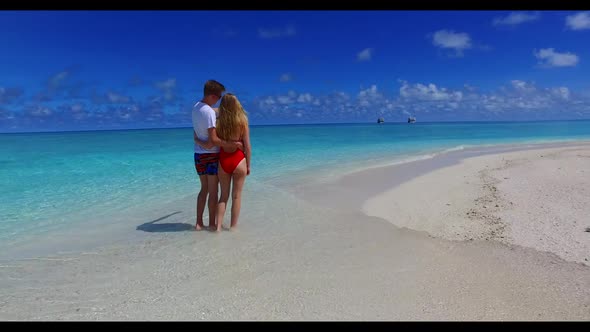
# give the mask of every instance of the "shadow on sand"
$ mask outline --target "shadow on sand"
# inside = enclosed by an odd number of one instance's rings
[[[185,223],[166,223],[156,224],[156,222],[163,220],[167,218],[176,214],[181,213],[181,210],[176,212],[172,213],[152,221],[141,224],[135,229],[147,232],[171,232],[190,231],[194,230],[194,225],[189,224]]]

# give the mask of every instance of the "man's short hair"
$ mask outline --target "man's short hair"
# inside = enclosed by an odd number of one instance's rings
[[[210,95],[214,95],[221,96],[221,95],[225,90],[225,89],[224,85],[217,81],[213,80],[209,80],[205,83],[204,88],[204,96]]]

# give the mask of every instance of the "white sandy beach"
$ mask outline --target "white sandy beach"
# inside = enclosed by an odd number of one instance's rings
[[[585,320],[590,320],[590,299],[589,232],[590,198],[588,174],[590,170],[590,143],[570,143],[523,151],[516,149],[488,149],[489,155],[460,151],[414,163],[368,170],[346,176],[328,185],[301,184],[286,191],[269,186],[262,192],[245,192],[242,221],[237,231],[217,233],[186,231],[145,233],[142,243],[122,243],[79,254],[0,261],[0,320]],[[193,196],[177,203],[179,213],[170,214],[158,222],[173,225],[192,223],[194,216],[194,201]],[[248,205],[247,194],[263,197],[264,205]],[[284,200],[291,201],[289,208],[273,203]],[[254,211],[264,211],[265,218],[254,218]]]
[[[590,265],[590,233],[585,231],[590,225],[590,146],[520,151],[502,154],[481,156],[463,160],[460,164],[440,169],[414,179],[367,201],[362,208],[366,214],[383,218],[398,226],[427,232],[434,236],[454,240],[493,240],[512,245],[518,245],[552,253],[566,260]]]

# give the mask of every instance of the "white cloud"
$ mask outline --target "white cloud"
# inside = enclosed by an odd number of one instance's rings
[[[540,18],[540,12],[511,12],[510,14],[504,17],[496,17],[493,21],[493,25],[498,26],[514,26],[522,23],[534,21]]]
[[[536,87],[531,83],[528,83],[524,81],[518,80],[512,80],[511,83],[514,90],[521,92],[532,92],[536,91]]]
[[[434,33],[432,37],[433,39],[433,45],[445,49],[451,49],[455,50],[457,56],[462,56],[463,50],[468,49],[472,47],[471,40],[470,36],[466,33],[457,33],[453,31],[449,30],[439,30]]]
[[[288,26],[284,28],[280,28],[266,29],[260,28],[258,29],[259,35],[259,37],[265,39],[269,39],[283,37],[292,36],[296,35],[296,30],[294,26]]]
[[[396,89],[378,89],[377,85],[364,86],[349,94],[337,91],[326,94],[301,93],[296,91],[286,91],[280,95],[258,96],[243,102],[254,121],[279,123],[292,121],[297,123],[330,122],[374,122],[377,117],[384,116],[387,122],[403,121],[409,116],[415,116],[421,121],[519,120],[536,119],[581,118],[590,117],[590,91],[572,91],[566,86],[543,87],[525,79],[517,78],[506,82],[505,86],[493,91],[482,92],[476,87],[469,84],[461,84],[451,87],[445,87],[440,84],[400,81]],[[0,109],[0,119],[14,118],[0,123],[5,129],[15,125],[23,127],[60,121],[93,126],[102,123],[105,127],[129,124],[162,123],[173,125],[190,121],[190,107],[178,106],[179,111],[172,112],[159,103],[151,104],[145,99],[139,103],[130,103],[120,106],[94,104],[88,109],[82,101],[70,100],[65,104],[56,108],[40,104],[24,105],[20,114]],[[104,101],[118,102],[133,98],[111,92],[100,95]],[[160,86],[168,89],[176,86],[171,80]]]
[[[292,81],[293,79],[292,75],[289,73],[285,73],[280,76],[280,82],[285,82]]]
[[[276,103],[273,97],[269,96],[268,97],[262,100],[261,103],[265,105],[274,105]]]
[[[37,117],[45,117],[49,116],[53,114],[53,111],[45,106],[38,105],[35,107],[33,107],[27,110],[27,112],[30,116]]]
[[[554,95],[560,97],[565,100],[569,100],[570,98],[570,90],[566,87],[559,87],[557,88],[552,88],[551,91],[553,94]]]
[[[300,97],[297,98],[297,102],[304,103],[308,103],[312,102],[313,97],[309,93],[305,93],[298,96]]]
[[[371,97],[375,97],[378,96],[378,92],[377,87],[376,85],[372,85],[370,88],[363,90],[359,91],[358,97],[361,98]]]
[[[337,92],[335,96],[336,96],[336,98],[340,100],[347,101],[351,99],[351,97],[349,95],[344,92]]]
[[[403,81],[401,86],[399,90],[400,96],[407,99],[414,99],[424,101],[460,101],[463,97],[463,93],[460,91],[451,91],[445,88],[439,88],[434,84],[431,83],[427,85],[425,85],[418,83],[414,85],[411,85],[404,81]]]
[[[411,113],[413,115],[428,114],[432,116],[476,119],[491,118],[511,118],[515,116],[523,119],[550,114],[554,117],[566,112],[584,111],[584,107],[588,108],[590,104],[590,98],[575,95],[566,87],[540,88],[533,83],[520,80],[512,80],[508,86],[488,93],[478,93],[473,87],[466,85],[459,90],[450,89],[431,84],[423,84],[419,83],[411,84],[405,81],[401,81],[401,87],[399,93],[399,97],[396,101],[396,109],[403,114]],[[575,101],[581,101],[581,105],[574,105]],[[441,115],[443,111],[448,113]]]
[[[374,50],[373,48],[366,48],[357,54],[357,60],[360,61],[367,61],[371,60]]]
[[[537,52],[534,52],[535,57],[539,60],[539,64],[545,67],[559,67],[576,66],[579,61],[579,57],[577,55],[568,52],[564,53],[560,53],[556,52],[552,47],[547,49],[542,49]]]
[[[484,108],[496,112],[512,112],[516,110],[520,110],[528,112],[560,112],[571,109],[572,95],[568,87],[542,88],[535,87],[535,84],[518,80],[511,80],[512,89],[502,89],[494,94],[486,95],[482,95],[477,99],[482,101]],[[583,102],[587,105],[588,101]]]
[[[289,104],[293,102],[293,99],[291,97],[287,96],[278,96],[276,99],[279,104],[283,104],[284,105]]]
[[[373,85],[367,89],[360,89],[358,96],[357,101],[360,106],[366,108],[376,104],[383,104],[383,94],[379,92],[376,85]]]
[[[85,111],[84,105],[83,105],[79,103],[75,103],[75,104],[67,106],[60,108],[63,110],[77,122],[85,120],[90,116],[93,114],[91,113],[86,110]]]
[[[566,19],[566,25],[569,29],[574,30],[581,30],[590,29],[590,11],[585,11],[587,12],[582,12],[572,15],[567,16]]]

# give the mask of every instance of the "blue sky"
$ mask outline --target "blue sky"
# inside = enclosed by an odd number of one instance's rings
[[[253,124],[373,122],[382,115],[388,122],[403,121],[410,115],[421,121],[457,121],[575,119],[590,119],[590,12],[577,11],[176,11],[1,11],[0,19],[0,131],[75,130],[190,126],[191,106],[202,97],[202,85],[210,77],[221,82],[241,99]]]

